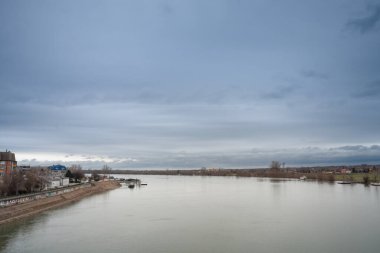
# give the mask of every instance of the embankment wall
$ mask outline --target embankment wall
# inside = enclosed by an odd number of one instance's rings
[[[37,194],[33,200],[32,197],[34,196],[29,196],[30,198],[23,201],[19,201],[15,204],[13,203],[11,205],[0,207],[0,224],[6,223],[33,215],[37,214],[44,211],[77,201],[83,198],[94,194],[99,193],[118,188],[121,185],[115,181],[103,181],[101,182],[97,182],[72,188],[61,189],[57,191],[51,192],[42,196]]]

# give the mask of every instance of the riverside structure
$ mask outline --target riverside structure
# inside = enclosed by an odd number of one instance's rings
[[[0,199],[0,224],[11,222],[23,218],[43,212],[47,210],[61,206],[81,199],[88,196],[99,193],[118,188],[121,185],[116,181],[103,181],[101,182],[95,182],[77,185],[68,188],[64,188],[23,196]]]
[[[17,162],[15,156],[15,154],[7,150],[4,152],[0,152],[0,176],[9,175],[11,174],[13,170],[15,170],[17,166]]]

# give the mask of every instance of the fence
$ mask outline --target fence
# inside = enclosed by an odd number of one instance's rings
[[[42,191],[37,193],[21,195],[17,196],[2,198],[0,198],[0,208],[2,207],[6,207],[31,201],[50,197],[60,195],[64,193],[70,192],[83,188],[91,187],[91,183],[82,183],[84,184],[80,184],[51,190]]]

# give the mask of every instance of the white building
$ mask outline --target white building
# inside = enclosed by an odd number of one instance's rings
[[[61,186],[64,187],[68,186],[69,184],[69,178],[67,177],[63,178],[61,178]]]
[[[49,185],[48,188],[56,188],[60,187],[61,183],[61,180],[59,179],[53,179],[49,181]]]
[[[56,177],[51,179],[50,179],[48,184],[48,188],[50,189],[57,188],[65,187],[69,186],[69,178],[67,177],[62,178]]]

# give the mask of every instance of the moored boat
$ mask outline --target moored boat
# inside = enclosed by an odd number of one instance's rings
[[[131,189],[135,188],[136,186],[139,187],[142,185],[141,182],[141,180],[136,178],[137,179],[133,178],[127,178],[129,179],[125,179],[126,186]]]
[[[336,183],[340,184],[351,184],[354,182],[350,181],[340,181]]]

